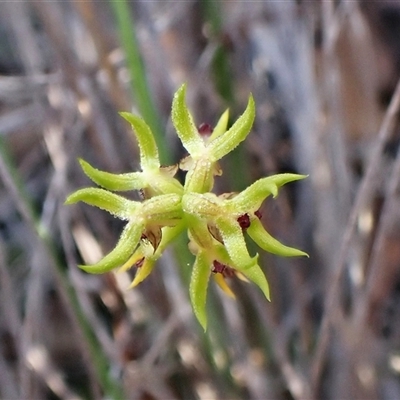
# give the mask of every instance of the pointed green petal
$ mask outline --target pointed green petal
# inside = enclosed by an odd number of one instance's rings
[[[80,268],[89,273],[98,274],[107,272],[124,264],[131,256],[138,245],[143,230],[143,226],[134,222],[130,222],[125,227],[115,248],[97,263],[92,265],[79,265]]]
[[[152,257],[152,258],[156,260],[160,257],[162,253],[171,241],[172,241],[184,230],[186,226],[183,220],[175,226],[171,227],[167,226],[162,228],[162,238],[160,243],[156,251]]]
[[[134,209],[140,205],[140,203],[127,199],[103,189],[95,188],[85,188],[76,191],[67,197],[65,204],[73,204],[80,201],[107,211],[111,214],[121,219],[128,219]]]
[[[177,91],[174,96],[171,115],[173,124],[183,145],[190,154],[194,157],[200,154],[205,147],[203,140],[199,134],[189,110],[188,109],[185,102],[186,85],[184,84]]]
[[[296,174],[286,173],[284,174],[278,174],[259,179],[232,199],[227,200],[225,203],[231,212],[244,213],[257,210],[268,196],[272,195],[276,197],[278,193],[278,189],[285,184],[294,181],[306,178],[308,176]]]
[[[236,268],[233,262],[228,253],[226,248],[222,243],[215,241],[214,241],[213,245],[213,249],[214,259],[215,259],[225,265],[231,266],[234,268]]]
[[[271,195],[276,195],[278,191],[276,184],[270,179],[271,177],[263,178],[258,180],[241,192],[231,199],[226,200],[225,204],[231,212],[236,212],[239,214],[247,213],[259,209],[261,205],[266,198]]]
[[[213,245],[213,239],[209,231],[207,224],[205,220],[196,215],[185,214],[185,220],[188,226],[188,228],[191,238],[199,247],[210,249]]]
[[[195,261],[192,272],[189,290],[190,298],[193,310],[198,320],[205,331],[207,327],[206,302],[207,292],[210,275],[211,274],[210,261],[207,256],[205,251],[201,250],[198,254]]]
[[[258,286],[262,291],[267,299],[270,301],[270,291],[268,282],[264,274],[259,265],[255,264],[254,266],[245,270],[240,270],[241,273],[250,280]]]
[[[247,278],[255,283],[261,289],[268,300],[270,299],[269,286],[264,274],[260,268],[257,263],[258,255],[255,256],[252,260],[252,266],[243,268],[239,265],[234,265],[233,260],[230,259],[225,247],[221,243],[216,243],[214,247],[214,252],[218,261],[222,262],[223,264],[228,265],[235,269],[239,279],[244,280]]]
[[[221,216],[216,219],[216,224],[220,232],[223,239],[224,244],[230,257],[238,270],[242,271],[247,269],[254,265],[257,258],[257,256],[252,258],[249,254],[247,248],[243,235],[242,229],[236,220],[230,218],[225,216]]]
[[[210,151],[210,156],[213,162],[220,159],[230,152],[240,144],[246,138],[250,131],[254,121],[255,115],[255,104],[252,96],[250,95],[247,107],[243,114],[238,119],[231,128],[222,135],[218,135],[215,139],[210,142],[207,147]]]
[[[260,247],[264,250],[277,255],[289,257],[300,256],[306,256],[308,257],[307,253],[295,248],[289,247],[284,245],[270,235],[264,228],[261,222],[258,218],[255,218],[247,229],[247,232],[254,242]]]
[[[226,132],[228,124],[229,118],[229,109],[227,109],[222,115],[216,125],[211,136],[209,137],[208,142],[212,141]]]
[[[79,159],[79,162],[84,172],[93,182],[102,187],[109,190],[115,191],[119,191],[138,190],[147,187],[147,183],[145,177],[144,179],[143,173],[139,172],[120,174],[114,174],[102,171],[94,168],[88,163],[82,159]]]
[[[304,179],[308,177],[308,175],[304,175],[291,173],[284,173],[280,174],[276,174],[269,177],[276,185],[279,188],[284,185],[291,182]]]
[[[141,166],[142,170],[151,169],[156,169],[160,167],[159,155],[157,145],[151,130],[150,128],[143,119],[137,116],[130,113],[125,112],[121,112],[120,115],[127,121],[131,124],[138,142],[140,150]]]

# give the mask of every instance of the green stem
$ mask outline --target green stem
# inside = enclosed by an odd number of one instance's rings
[[[139,111],[144,120],[148,123],[155,137],[158,147],[162,164],[167,164],[171,162],[171,157],[168,150],[168,146],[164,136],[160,117],[153,100],[146,75],[144,62],[140,52],[139,44],[137,39],[133,17],[131,8],[126,0],[110,0],[111,5],[116,19],[121,45],[126,57],[126,62],[131,78],[131,87],[132,93],[137,103]]]
[[[232,75],[229,63],[229,55],[224,44],[222,39],[223,33],[223,17],[219,0],[202,0],[202,7],[205,21],[210,25],[212,38],[218,45],[212,61],[212,71],[215,87],[217,91],[228,104],[232,105],[234,102],[234,92],[232,84]]]
[[[230,108],[234,109],[235,101],[233,82],[232,78],[233,74],[229,62],[229,54],[221,38],[223,35],[223,15],[221,11],[221,2],[218,0],[201,0],[204,19],[211,27],[211,40],[217,41],[217,48],[214,55],[211,66],[213,79],[216,90],[219,94],[229,106]],[[233,190],[242,190],[249,183],[249,177],[246,169],[241,168],[246,159],[246,155],[243,146],[240,146],[228,156],[226,161],[227,167],[225,170],[229,181],[232,185]],[[241,171],[240,175],[236,171]]]

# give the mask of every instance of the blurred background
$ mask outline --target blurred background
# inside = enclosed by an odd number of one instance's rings
[[[0,396],[7,399],[400,399],[400,168],[398,115],[400,90],[397,85],[400,69],[400,1],[249,1],[187,0],[55,1],[1,1],[0,11]],[[285,259],[261,252],[260,259],[271,286],[272,302],[268,303],[257,286],[235,280],[231,282],[237,298],[233,301],[211,284],[207,306],[210,328],[204,333],[192,314],[187,294],[192,258],[187,251],[185,237],[161,258],[151,276],[135,290],[127,290],[135,271],[94,276],[78,270],[77,263],[94,263],[114,247],[123,225],[104,212],[84,205],[63,206],[66,195],[80,187],[92,185],[79,168],[78,156],[109,172],[126,172],[138,169],[138,151],[132,133],[117,111],[131,111],[144,117],[156,134],[163,164],[177,163],[185,154],[169,120],[172,95],[183,82],[188,84],[187,101],[198,123],[215,124],[220,114],[229,106],[232,122],[243,112],[250,91],[257,103],[257,118],[247,141],[223,161],[224,175],[215,182],[218,193],[240,190],[260,177],[279,172],[309,173],[309,179],[283,188],[278,198],[264,203],[262,221],[270,233],[286,244],[308,251],[310,258]]]

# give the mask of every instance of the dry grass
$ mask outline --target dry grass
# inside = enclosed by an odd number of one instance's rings
[[[130,90],[130,80],[110,3],[68,1],[2,2],[0,8],[0,396],[5,399],[87,399],[110,398],[149,399],[392,399],[400,397],[400,190],[399,127],[400,86],[396,86],[399,50],[395,26],[400,9],[389,2],[357,2],[147,1],[131,2],[138,40],[153,101],[164,133],[165,156],[177,160],[184,155],[174,135],[169,115],[173,93],[182,82],[188,82],[188,101],[199,122],[212,122],[229,105],[233,119],[242,111],[249,92],[254,92],[258,115],[253,131],[243,148],[223,164],[225,174],[216,184],[221,192],[239,189],[254,179],[275,172],[294,171],[311,175],[305,182],[289,186],[277,199],[264,204],[263,221],[271,233],[284,242],[308,251],[310,259],[284,259],[266,254],[260,255],[272,289],[272,302],[268,304],[254,285],[232,281],[238,299],[234,302],[212,287],[208,307],[211,326],[205,335],[194,319],[188,301],[188,257],[182,248],[171,249],[159,262],[153,274],[135,290],[127,290],[133,273],[92,276],[81,272],[75,265],[94,262],[113,247],[122,226],[101,211],[83,206],[63,206],[66,195],[78,187],[89,185],[76,160],[79,156],[102,169],[117,172],[137,169],[137,150],[128,128],[116,112],[140,109],[139,95]]]

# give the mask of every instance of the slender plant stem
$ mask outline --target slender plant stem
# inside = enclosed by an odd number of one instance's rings
[[[111,5],[116,19],[121,45],[125,55],[127,67],[129,71],[131,79],[131,88],[132,94],[136,101],[140,114],[149,125],[153,132],[158,146],[161,162],[165,164],[171,163],[171,159],[163,131],[160,117],[153,100],[146,75],[144,62],[140,51],[139,44],[137,39],[135,26],[131,8],[126,0],[110,0]]]

